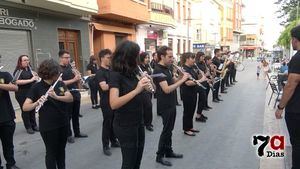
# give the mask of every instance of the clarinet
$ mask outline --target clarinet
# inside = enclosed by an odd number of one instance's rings
[[[45,99],[46,97],[45,101],[44,101],[40,103],[39,104],[35,109],[35,112],[38,112],[43,105],[45,103],[51,89],[55,89],[54,88],[60,79],[62,75],[62,73],[61,73],[58,78],[52,86],[50,86],[50,87],[45,94]]]
[[[204,72],[200,69],[196,63],[194,63],[194,64],[199,72],[200,72],[202,76],[205,76]],[[212,91],[214,91],[213,85],[210,83],[208,83],[208,84]]]

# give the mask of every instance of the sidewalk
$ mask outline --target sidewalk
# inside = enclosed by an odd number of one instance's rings
[[[264,119],[264,125],[263,134],[268,135],[284,135],[285,137],[285,157],[283,158],[262,158],[260,161],[260,169],[290,169],[291,167],[291,146],[287,129],[284,118],[281,120],[277,120],[274,115],[276,108],[274,110],[273,106],[275,102],[275,98],[273,95],[273,99],[268,107],[268,102],[271,94],[272,92],[269,86],[266,92],[265,106]]]

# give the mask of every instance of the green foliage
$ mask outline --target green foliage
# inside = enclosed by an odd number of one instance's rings
[[[285,25],[288,24],[293,21],[297,19],[297,7],[299,4],[299,0],[276,0],[278,1],[274,3],[279,6],[279,10],[276,12],[279,13],[278,19],[279,18],[283,19],[283,22],[282,20],[281,25]],[[300,14],[300,7],[299,9],[299,16]]]
[[[290,33],[291,29],[298,25],[299,24],[299,20],[297,20],[290,22],[286,27],[285,25],[285,29],[281,34],[278,40],[278,45],[279,45],[287,49],[290,49],[291,36]]]

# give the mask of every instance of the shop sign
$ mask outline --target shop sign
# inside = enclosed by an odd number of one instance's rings
[[[21,28],[34,28],[35,26],[34,21],[33,19],[21,18],[17,17],[13,17],[9,15],[9,10],[4,8],[1,8],[0,6],[0,25],[13,26]]]

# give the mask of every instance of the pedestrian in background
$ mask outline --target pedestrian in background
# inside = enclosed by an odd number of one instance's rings
[[[101,107],[100,106],[98,103],[98,85],[96,83],[95,75],[98,69],[98,66],[96,58],[94,56],[90,56],[90,60],[86,70],[87,71],[87,75],[89,76],[87,80],[88,80],[88,84],[90,89],[90,98],[92,103],[92,107],[93,109],[97,109]]]
[[[261,69],[261,65],[259,65],[261,64],[257,65],[257,69],[256,74],[257,76],[257,80],[259,80]]]

